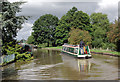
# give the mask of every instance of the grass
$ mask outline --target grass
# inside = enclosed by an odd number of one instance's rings
[[[118,55],[120,55],[120,52],[113,51],[109,51],[97,49],[91,49],[91,51],[96,52],[108,53]]]
[[[120,55],[120,52],[113,51],[109,51],[97,49],[91,49],[92,52],[97,52],[108,53],[118,55]],[[44,48],[56,49],[62,49],[62,46],[59,46],[55,47],[46,47]]]
[[[56,49],[62,49],[62,46],[59,46],[55,47],[46,47],[44,48]]]

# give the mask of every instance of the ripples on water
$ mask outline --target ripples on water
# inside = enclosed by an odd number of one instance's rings
[[[19,62],[13,63],[7,66],[5,66],[0,68],[2,71],[2,79],[8,80],[12,79],[10,80],[113,80],[118,79],[118,61],[117,57],[113,57],[107,56],[98,55],[94,54],[92,59],[78,59],[68,55],[60,52],[61,51],[51,50],[37,50],[35,51],[34,52],[34,60],[32,60],[28,62]]]

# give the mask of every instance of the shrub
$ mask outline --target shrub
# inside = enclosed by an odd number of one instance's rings
[[[86,45],[90,45],[91,43],[91,37],[88,31],[81,30],[77,28],[76,29],[74,28],[73,27],[69,33],[69,37],[70,36],[68,39],[69,43],[75,45],[79,44],[82,39]]]

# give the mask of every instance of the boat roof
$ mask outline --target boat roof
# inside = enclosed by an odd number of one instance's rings
[[[74,48],[78,47],[78,45],[74,46],[76,45],[63,45],[61,46],[70,47]]]

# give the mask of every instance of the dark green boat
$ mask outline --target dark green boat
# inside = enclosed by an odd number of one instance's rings
[[[32,46],[28,44],[23,43],[19,44],[22,46],[21,53],[23,53],[28,52],[26,53],[31,54],[32,57],[33,55],[32,50]]]

